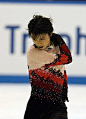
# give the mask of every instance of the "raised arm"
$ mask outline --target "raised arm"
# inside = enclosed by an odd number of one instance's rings
[[[63,39],[62,39],[60,35],[53,33],[52,37],[51,38],[52,43],[53,42],[55,46],[59,45],[60,53],[60,54],[55,55],[58,56],[52,63],[48,64],[45,65],[48,66],[52,66],[57,65],[68,64],[72,62],[72,58],[71,53]]]
[[[38,67],[36,68],[40,67],[39,68],[42,66],[49,66],[47,67],[52,66],[59,65],[71,63],[72,61],[71,53],[70,52],[68,48],[62,38],[58,35],[53,37],[52,36],[53,40],[57,40],[53,43],[57,42],[58,46],[59,44],[60,52],[62,53],[58,54],[49,53],[43,50],[37,49],[39,48],[34,48],[34,46],[31,46],[27,52],[27,58],[28,66],[30,63],[35,66],[35,68]]]

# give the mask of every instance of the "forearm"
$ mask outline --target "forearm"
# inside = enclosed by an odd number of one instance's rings
[[[58,46],[59,44],[60,54],[56,54],[55,60],[49,64],[45,64],[45,66],[49,66],[47,67],[57,65],[68,64],[72,62],[72,58],[71,53],[63,39],[62,39],[60,35],[54,34],[53,34],[51,38],[52,41],[55,47],[57,45]]]

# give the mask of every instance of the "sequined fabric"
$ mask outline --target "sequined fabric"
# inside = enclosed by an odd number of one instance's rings
[[[59,47],[60,51],[55,49],[57,48],[55,46],[54,49],[50,49],[46,51],[40,51],[37,47],[36,49],[32,47],[28,50],[27,54],[29,70],[29,77],[32,89],[31,94],[31,96],[35,96],[35,99],[38,99],[38,97],[41,101],[41,103],[43,99],[47,99],[47,101],[52,102],[55,104],[57,102],[62,103],[66,101],[67,100],[68,102],[67,93],[68,88],[67,83],[67,77],[65,68],[64,64],[66,64],[71,63],[72,59],[71,54],[68,48],[65,44],[60,43]],[[57,51],[58,51],[59,52],[54,52]],[[31,55],[32,53],[32,57]]]
[[[40,50],[36,45],[31,46],[28,50],[27,53],[27,63],[29,71],[29,78],[31,85],[31,93],[30,98],[28,102],[24,116],[24,119],[68,119],[67,116],[67,108],[65,104],[65,101],[68,101],[67,92],[68,92],[67,77],[66,73],[65,64],[68,64],[72,62],[72,57],[70,52],[68,48],[62,38],[57,34],[53,33],[52,37],[50,39],[52,43],[52,46],[48,47],[44,50]]]

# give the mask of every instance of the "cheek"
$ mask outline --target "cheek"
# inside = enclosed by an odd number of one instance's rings
[[[46,40],[41,43],[45,46],[46,44],[47,46],[47,41]]]
[[[50,40],[48,38],[46,41],[46,44],[49,44]]]

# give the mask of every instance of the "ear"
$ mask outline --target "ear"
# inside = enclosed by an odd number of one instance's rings
[[[53,32],[53,30],[50,34],[50,38],[52,36]]]

